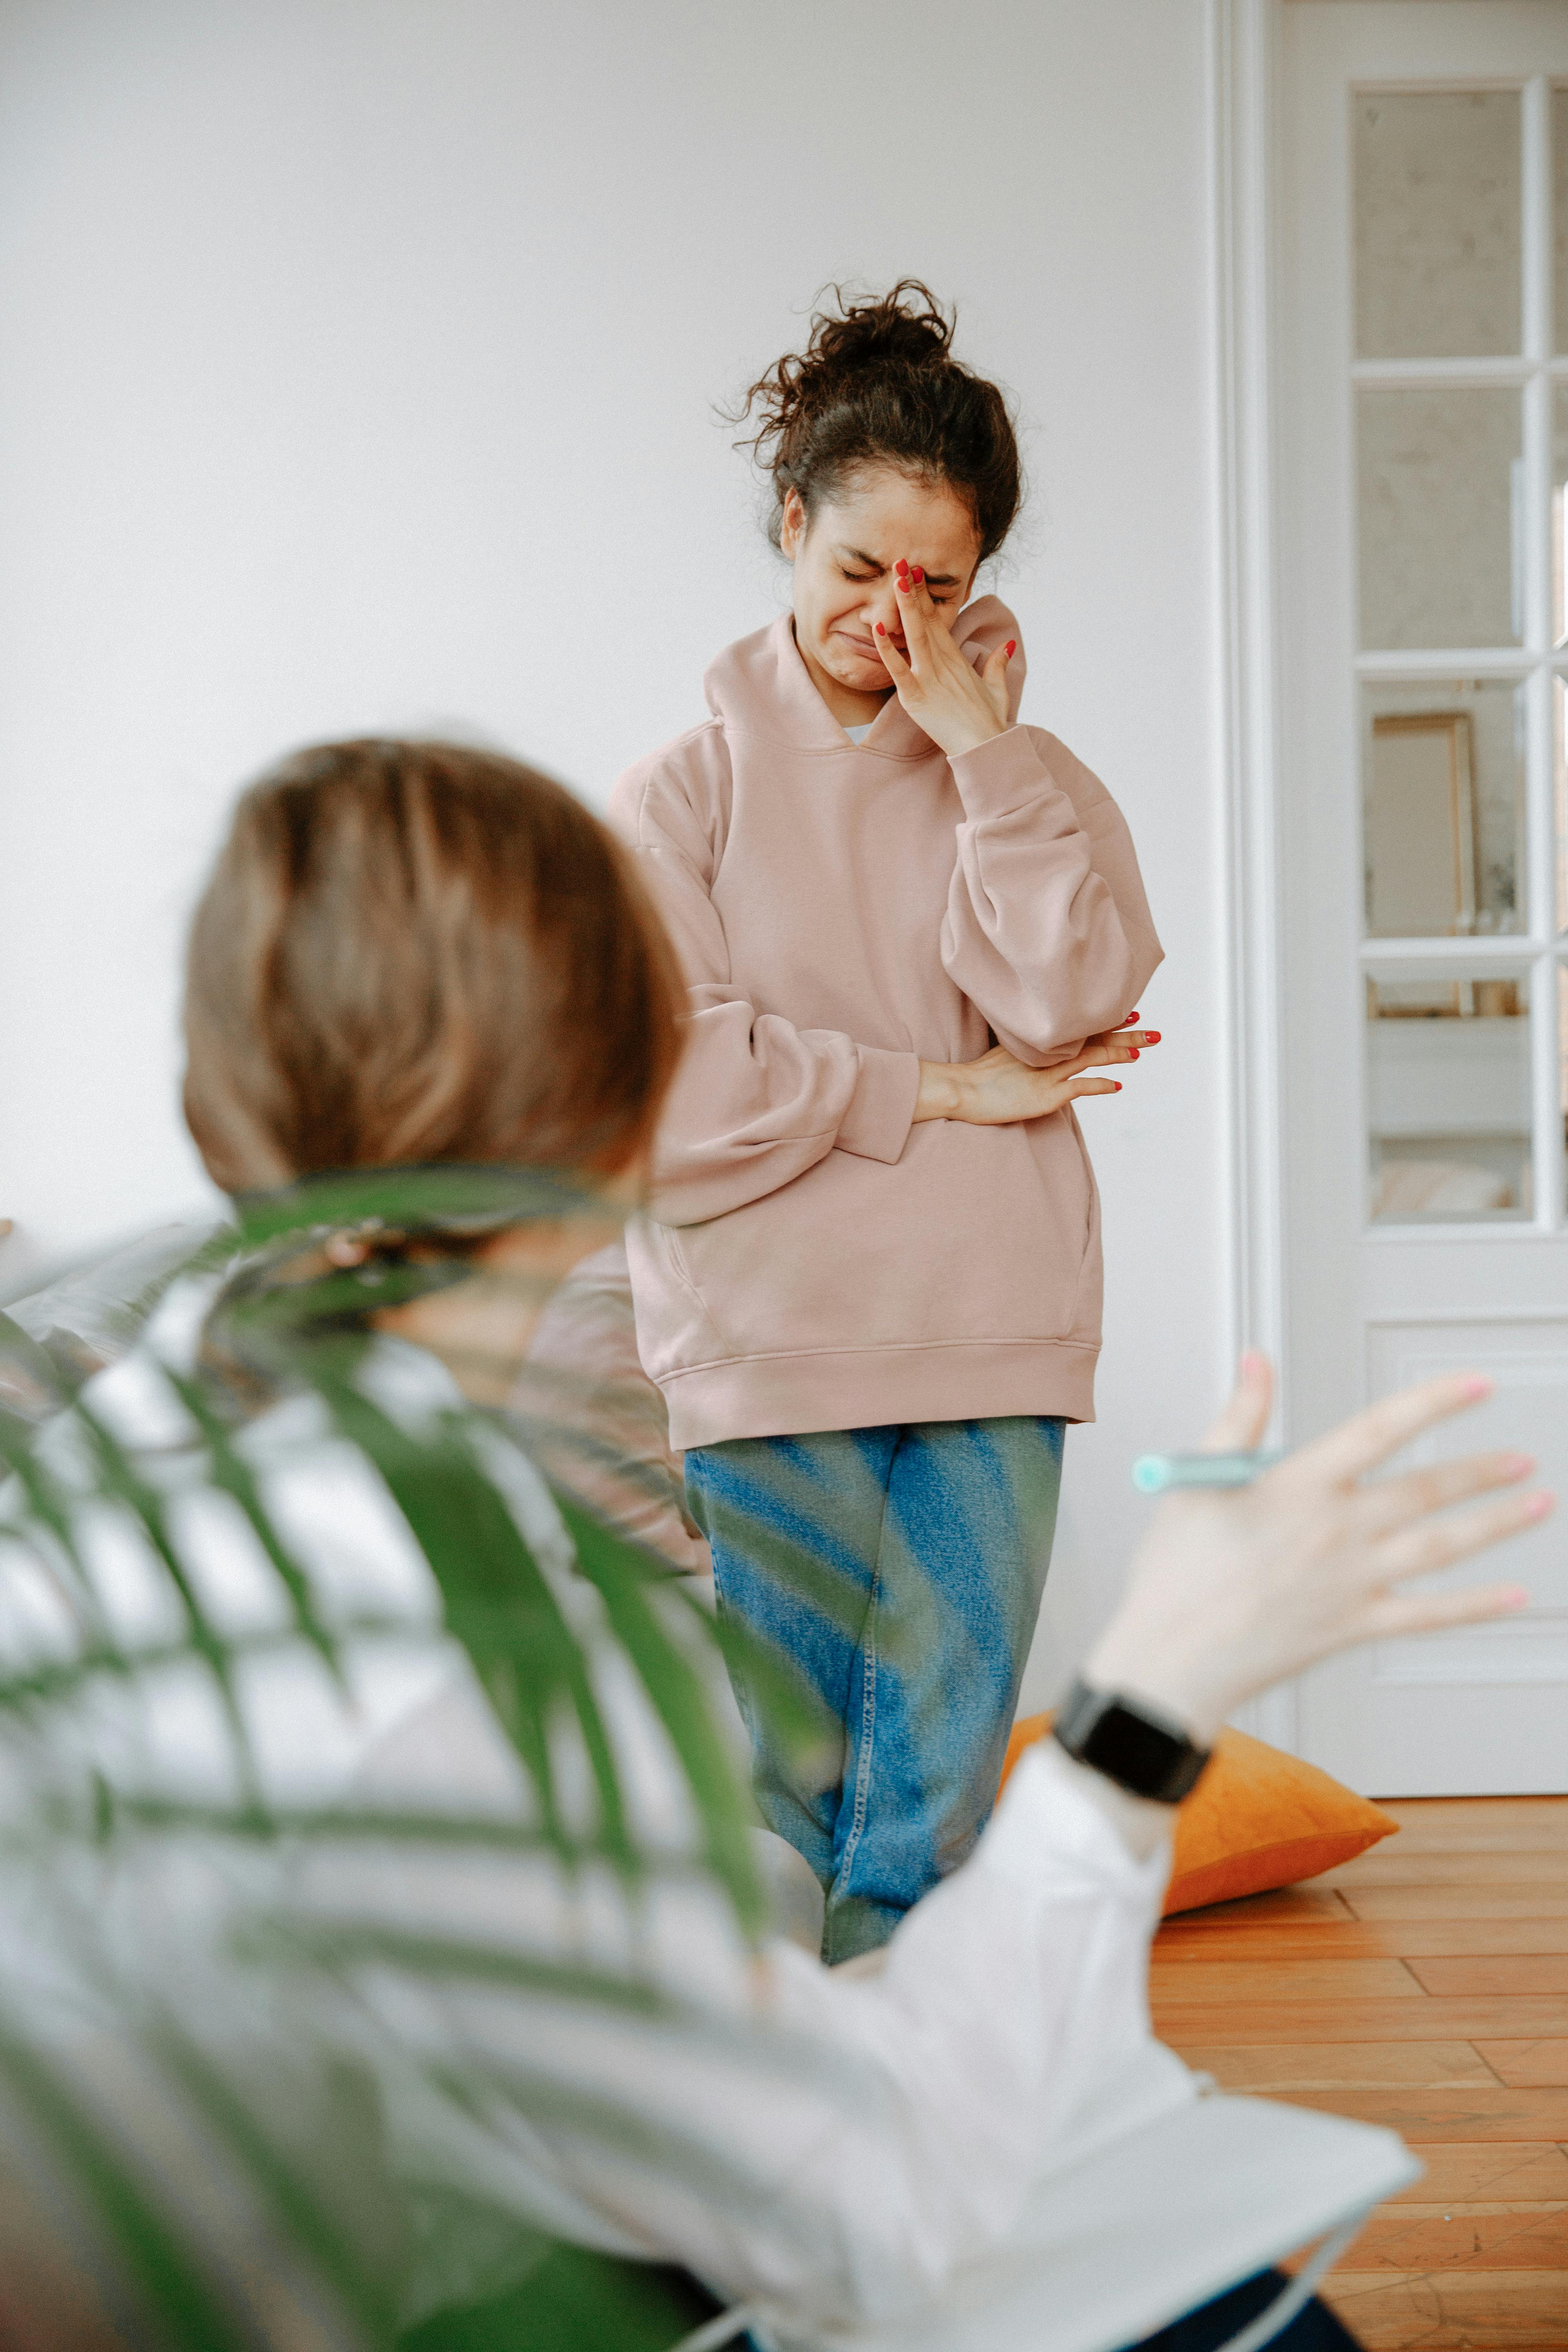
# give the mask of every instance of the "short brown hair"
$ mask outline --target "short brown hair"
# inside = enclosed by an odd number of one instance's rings
[[[245,793],[194,920],[186,970],[184,1115],[211,1176],[228,1192],[271,1186],[321,1171],[438,1162],[490,1162],[607,1173],[629,1164],[648,1139],[677,1058],[678,975],[667,940],[627,857],[603,825],[560,784],[500,754],[435,742],[365,739],[312,747],[282,762]]]

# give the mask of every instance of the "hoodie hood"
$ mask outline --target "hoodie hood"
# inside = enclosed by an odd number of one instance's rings
[[[708,708],[730,734],[763,737],[806,753],[868,755],[904,760],[928,760],[937,747],[892,694],[859,745],[852,744],[815,686],[795,640],[792,616],[787,614],[727,648],[706,671],[703,687]],[[954,625],[952,635],[977,668],[1011,637],[1019,644],[1007,675],[1009,723],[1016,722],[1027,665],[1016,618],[999,598],[985,594],[964,607]]]

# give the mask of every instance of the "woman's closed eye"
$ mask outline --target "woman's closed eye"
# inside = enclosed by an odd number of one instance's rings
[[[886,575],[880,572],[867,571],[853,571],[842,565],[838,565],[841,576],[847,581],[864,585]],[[941,605],[953,601],[952,593],[940,593],[929,590],[931,604]]]

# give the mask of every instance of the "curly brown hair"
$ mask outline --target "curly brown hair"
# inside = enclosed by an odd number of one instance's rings
[[[1016,518],[1024,491],[1014,420],[1001,390],[952,357],[955,319],[921,280],[905,278],[881,297],[849,302],[837,286],[830,289],[837,309],[814,313],[805,351],[784,355],[748,389],[731,421],[760,418],[758,429],[740,442],[772,478],[776,496],[768,532],[778,546],[785,500],[794,489],[808,517],[861,468],[879,462],[951,487],[967,502],[980,539],[979,562],[999,551]]]
[[[184,1112],[209,1173],[227,1192],[271,1187],[319,1171],[445,1162],[488,1163],[607,1174],[632,1163],[647,1142],[675,1066],[680,983],[672,951],[626,853],[564,786],[500,754],[436,742],[365,739],[313,747],[284,761],[245,793],[194,919],[186,969]]]

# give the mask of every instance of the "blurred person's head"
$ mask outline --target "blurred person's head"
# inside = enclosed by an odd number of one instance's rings
[[[602,1181],[639,1168],[676,1061],[679,984],[671,952],[627,858],[603,825],[560,784],[500,754],[438,743],[374,739],[316,746],[284,761],[245,793],[195,917],[186,967],[184,1114],[209,1173],[229,1193],[272,1188],[323,1171],[440,1163],[500,1163]]]

